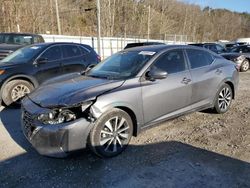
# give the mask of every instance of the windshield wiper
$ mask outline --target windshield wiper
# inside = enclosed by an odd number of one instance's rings
[[[103,75],[99,76],[101,75],[85,75],[87,76],[95,78],[106,79],[111,80],[115,80],[120,78],[117,76]]]
[[[108,76],[104,76],[94,75],[86,75],[86,76],[95,78],[108,79]]]

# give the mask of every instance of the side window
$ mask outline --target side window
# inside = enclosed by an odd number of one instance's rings
[[[62,52],[60,47],[59,46],[56,46],[52,47],[48,49],[42,54],[41,58],[45,58],[49,60],[47,61],[53,61],[58,60],[62,58]]]
[[[63,45],[62,47],[64,55],[64,58],[69,58],[79,56],[81,55],[81,52],[77,45]]]
[[[207,45],[207,47],[206,48],[214,52],[217,52],[217,49],[215,45]]]
[[[80,46],[79,47],[79,48],[81,52],[83,55],[89,53],[89,51],[87,51],[84,47]]]
[[[182,50],[172,50],[163,55],[158,59],[156,61],[153,66],[155,68],[161,69],[165,71],[167,71],[168,74],[180,72],[185,70],[186,68],[183,52]]]
[[[224,48],[222,46],[218,45],[216,45],[217,51],[222,52],[224,51]]]
[[[244,46],[246,47],[242,48],[242,52],[245,53],[250,53],[250,47],[248,46]]]
[[[39,38],[36,36],[34,36],[34,43],[39,43]]]
[[[201,50],[192,49],[188,49],[186,50],[188,58],[190,63],[191,69],[193,69],[209,65],[210,64],[213,62],[214,58],[211,54],[205,51]]]
[[[38,36],[39,40],[39,43],[44,43],[45,42],[42,36]]]

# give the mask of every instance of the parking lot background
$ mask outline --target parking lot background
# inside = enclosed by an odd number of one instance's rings
[[[132,139],[131,143],[127,150],[117,157],[110,159],[101,159],[92,154],[88,149],[73,154],[69,157],[64,159],[58,159],[41,156],[35,151],[22,134],[20,123],[20,109],[13,109],[1,108],[0,117],[1,121],[0,128],[0,187],[117,187],[232,187],[250,187],[250,76],[250,72],[240,74],[240,81],[239,88],[236,99],[233,103],[232,107],[228,113],[221,115],[214,114],[206,112],[199,112],[177,118],[145,131],[137,137]]]

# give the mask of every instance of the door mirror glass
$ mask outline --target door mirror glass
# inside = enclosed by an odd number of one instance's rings
[[[157,79],[164,79],[166,78],[168,74],[167,72],[160,69],[155,68],[153,69],[152,69],[146,73],[146,78],[149,80],[153,81]]]

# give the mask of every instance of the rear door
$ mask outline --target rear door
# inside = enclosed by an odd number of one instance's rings
[[[80,72],[86,69],[87,65],[87,57],[86,59],[87,49],[84,55],[84,51],[81,49],[80,49],[79,45],[73,44],[68,44],[66,45],[62,45],[63,53],[63,71],[65,74],[70,73],[76,72]]]
[[[174,50],[171,50],[160,56],[152,65],[150,69],[156,68],[162,70],[167,71],[168,75],[166,79],[152,81],[146,80],[141,82],[142,86],[143,112],[144,110],[144,122],[147,123],[160,120],[162,118],[164,119],[166,116],[177,111],[189,106],[190,105],[191,91],[192,93],[191,84],[191,78],[190,73],[187,67],[182,49],[178,49]]]
[[[36,72],[36,76],[39,82],[40,83],[51,78],[58,76],[63,74],[62,65],[62,51],[60,45],[56,45],[48,48],[42,53],[38,59],[43,59],[47,61],[44,63],[34,65],[35,67]]]
[[[222,79],[223,73],[223,69],[222,69],[218,66],[213,66],[212,64],[215,59],[212,54],[208,52],[203,50],[193,49],[186,49],[187,56],[189,61],[190,69],[192,80],[192,94],[191,101],[194,106],[194,107],[198,107],[209,104],[213,99],[215,93],[219,84]]]

